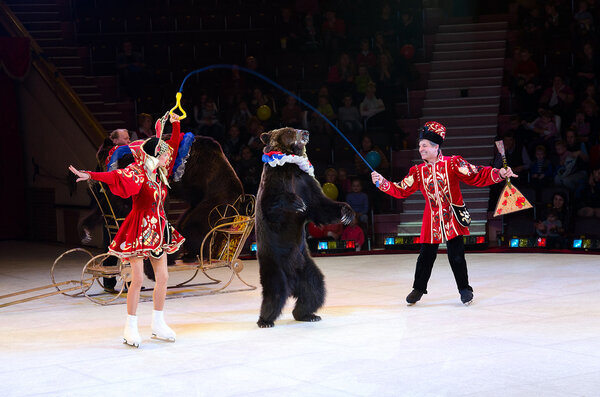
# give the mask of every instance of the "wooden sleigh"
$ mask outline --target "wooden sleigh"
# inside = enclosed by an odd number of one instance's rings
[[[169,273],[189,272],[190,276],[183,273],[183,279],[168,287],[167,299],[256,289],[256,286],[249,284],[240,275],[244,267],[239,257],[254,227],[255,219],[255,197],[251,195],[242,195],[232,204],[224,204],[214,207],[209,214],[208,221],[211,229],[203,239],[200,253],[195,262],[187,263],[179,261],[168,267]],[[0,296],[0,308],[37,299],[60,294],[73,297],[84,296],[95,303],[103,305],[125,303],[127,285],[131,280],[131,268],[116,256],[108,252],[94,256],[88,249],[75,248],[63,252],[54,262],[50,270],[51,284]],[[117,217],[105,186],[100,182],[87,181],[89,188],[101,211],[108,234],[112,241],[124,218]],[[82,269],[79,280],[60,281],[60,273],[66,262],[82,256],[86,262]],[[45,290],[52,290],[50,292],[2,303],[3,300]],[[151,295],[146,294],[153,289],[143,289],[140,296],[140,302],[151,300]],[[105,288],[105,279],[114,279],[117,283],[114,289]],[[243,284],[238,288],[230,288],[236,278]],[[196,279],[201,273],[205,280],[200,282]]]

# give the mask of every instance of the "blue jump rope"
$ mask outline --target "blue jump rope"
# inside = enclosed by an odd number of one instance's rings
[[[241,66],[226,64],[213,64],[193,71],[187,74],[182,83],[176,96],[177,104],[170,110],[172,111],[178,108],[183,111],[180,105],[180,102],[184,86],[188,78],[195,74],[198,74],[213,69],[232,69],[236,68],[240,70],[253,75],[263,80],[282,91],[288,95],[294,97],[297,101],[316,113],[332,127],[350,146],[373,173],[375,171],[372,167],[347,138],[330,120],[310,104],[298,96],[286,89],[282,86],[269,78],[253,70]],[[377,182],[375,186],[379,187],[379,182]]]

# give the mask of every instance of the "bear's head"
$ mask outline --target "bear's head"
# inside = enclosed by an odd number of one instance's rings
[[[300,156],[306,156],[306,152],[305,147],[309,140],[309,132],[305,130],[300,130],[288,127],[277,129],[261,134],[260,140],[265,144],[264,153],[275,151],[281,152],[285,154],[292,154]]]

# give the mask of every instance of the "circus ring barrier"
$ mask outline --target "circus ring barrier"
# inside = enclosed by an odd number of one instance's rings
[[[255,197],[251,195],[242,195],[232,204],[222,204],[212,209],[207,220],[211,228],[202,241],[200,254],[196,258],[195,262],[187,263],[179,261],[168,267],[169,273],[178,272],[191,272],[183,280],[168,288],[167,299],[184,297],[208,295],[221,293],[253,290],[257,287],[245,281],[241,276],[244,266],[242,261],[239,257],[254,227],[255,221]],[[129,264],[125,264],[116,256],[108,252],[94,256],[90,251],[82,248],[74,248],[64,252],[55,259],[50,271],[51,284],[0,296],[0,308],[60,294],[72,297],[84,296],[93,302],[102,305],[124,303],[128,284],[131,280],[131,269]],[[117,217],[104,185],[100,182],[88,181],[88,186],[101,211],[107,232],[112,240],[124,218]],[[60,269],[68,260],[83,255],[86,261],[79,280],[60,281]],[[54,291],[21,299],[5,301],[18,296],[30,294],[49,289]],[[116,279],[114,291],[106,292],[104,279]],[[150,301],[152,296],[145,296],[144,292],[153,290],[144,288],[140,297],[140,302]],[[212,273],[217,269],[225,270],[225,277],[218,278]],[[239,288],[229,288],[236,278],[244,285]],[[201,274],[209,281],[199,282],[195,280]],[[94,283],[100,287],[100,292],[93,290]]]

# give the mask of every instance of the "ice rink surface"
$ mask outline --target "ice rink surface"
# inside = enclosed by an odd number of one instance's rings
[[[426,294],[416,306],[407,307],[404,298],[411,290],[416,254],[324,257],[314,259],[325,275],[328,294],[325,306],[318,312],[324,320],[316,323],[300,323],[293,320],[291,299],[273,329],[259,329],[256,325],[261,299],[260,290],[167,300],[164,317],[177,334],[176,344],[150,340],[151,303],[141,303],[138,312],[143,343],[138,350],[122,344],[122,333],[126,314],[124,305],[101,306],[81,297],[54,296],[0,309],[0,396],[8,396],[317,396],[599,396],[600,384],[600,256],[555,254],[467,254],[470,280],[476,298],[471,306],[462,306],[445,253],[439,255]],[[49,270],[55,257],[65,250],[62,246],[16,242],[0,242],[0,295],[50,283]],[[259,286],[257,261],[246,261],[242,276],[251,283]],[[78,278],[84,263],[78,259],[65,264],[60,275]]]

